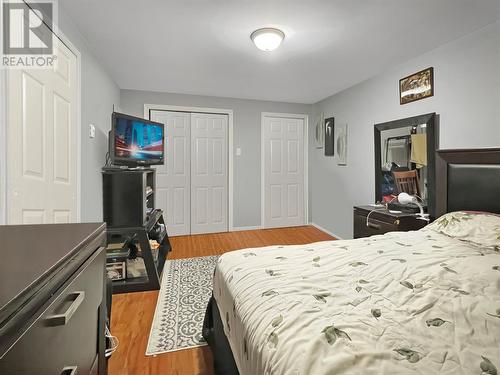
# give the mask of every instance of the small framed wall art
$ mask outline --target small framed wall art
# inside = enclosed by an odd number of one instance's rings
[[[336,150],[337,164],[343,166],[347,165],[347,124],[337,124],[335,128],[335,138]]]
[[[434,94],[434,74],[433,67],[431,67],[401,79],[399,83],[400,104],[402,105],[433,96]]]
[[[334,127],[335,129],[334,121],[334,117],[329,117],[331,118],[326,118],[324,123],[325,125],[325,130],[324,128],[325,134],[325,138],[324,136],[325,144],[324,155],[327,156],[334,156],[334,149],[335,151],[334,142]]]
[[[315,127],[315,140],[316,148],[321,150],[324,146],[324,138],[325,134],[324,127],[324,114],[322,114],[318,116]]]

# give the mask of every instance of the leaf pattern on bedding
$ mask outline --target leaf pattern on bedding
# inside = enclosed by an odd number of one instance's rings
[[[277,256],[279,257],[275,257],[275,259],[280,260],[286,260],[287,258],[283,256]]]
[[[367,264],[363,262],[359,261],[357,261],[353,262],[349,263],[349,264],[351,267],[366,266]]]
[[[333,325],[325,327],[322,331],[323,335],[324,334],[328,344],[333,345],[337,340],[338,339],[346,339],[350,341],[352,341],[348,334],[346,332],[334,327],[334,325]]]
[[[318,256],[312,259],[314,260],[311,261],[315,262],[319,262],[321,258],[319,257],[321,256]]]
[[[274,331],[269,334],[267,341],[268,342],[270,347],[272,348],[276,348],[278,344],[279,341],[278,336],[275,331]]]
[[[496,368],[490,360],[486,357],[482,356],[482,360],[480,364],[480,368],[481,368],[483,374],[493,375],[497,375],[497,370]]]
[[[280,315],[274,318],[271,322],[272,327],[276,327],[280,325],[283,321],[283,317],[280,313]]]
[[[269,290],[267,291],[266,291],[262,293],[262,297],[270,296],[274,296],[279,294],[279,293],[273,290]]]
[[[414,289],[414,288],[413,284],[407,281],[401,281],[400,284],[409,289],[415,290]]]
[[[411,244],[407,244],[400,242],[395,242],[396,244],[404,247],[409,247],[413,246]]]
[[[451,323],[440,318],[433,318],[435,319],[430,319],[426,320],[426,325],[429,327],[433,326],[434,327],[439,327],[445,323],[447,323],[445,322]]]
[[[266,269],[265,272],[270,276],[279,276],[279,273],[277,273],[273,270],[269,269]]]
[[[417,363],[421,358],[418,352],[415,351],[407,348],[401,348],[393,350],[402,356],[404,356],[408,362],[413,363]]]
[[[463,295],[469,295],[470,293],[466,291],[462,290],[457,287],[452,287],[449,289],[455,292],[459,293]]]
[[[380,316],[381,318],[381,310],[377,308],[373,309],[371,309],[371,312],[372,316],[378,319]]]
[[[362,289],[362,287],[358,285],[355,289],[357,293],[358,292],[359,293]]]
[[[500,271],[500,266],[496,265],[492,267],[492,270]]]
[[[405,263],[408,262],[404,259],[400,258],[394,258],[390,260],[392,261],[396,261],[401,263]]]
[[[332,293],[324,292],[326,293],[313,294],[312,296],[318,301],[325,303],[327,302],[326,299],[327,296],[328,298],[331,294]]]
[[[369,281],[363,280],[365,279],[362,279],[358,280],[358,283],[361,284],[369,284]]]
[[[448,272],[456,274],[457,274],[459,273],[449,267],[445,265],[442,265],[442,268]]]
[[[245,253],[242,255],[246,258],[247,257],[253,256],[257,256],[256,254],[252,252],[247,252],[249,253]]]

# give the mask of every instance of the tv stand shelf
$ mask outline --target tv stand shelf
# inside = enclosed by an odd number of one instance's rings
[[[171,248],[166,229],[156,238],[159,245],[157,258],[155,261],[150,243],[150,232],[153,227],[158,224],[164,224],[164,222],[161,210],[157,210],[154,215],[155,221],[151,220],[146,226],[140,227],[108,227],[107,231],[108,235],[108,243],[112,243],[118,241],[124,241],[130,238],[135,238],[140,249],[140,255],[137,257],[143,259],[147,275],[145,276],[133,277],[129,277],[124,280],[113,281],[113,293],[121,293],[154,290],[160,289],[160,284],[162,272],[167,255]]]
[[[125,280],[113,280],[113,293],[119,293],[155,290],[160,289],[160,282],[164,264],[171,248],[162,211],[154,207],[155,185],[155,170],[151,168],[129,169],[103,168],[103,215],[107,225],[107,236],[108,244],[119,244],[124,247],[125,255],[130,249],[130,253],[125,262],[128,268],[129,263],[140,266],[140,272],[135,270],[138,274],[125,275]],[[160,245],[156,251],[152,249],[150,240],[154,240]],[[140,261],[133,262],[134,258]],[[142,268],[141,258],[144,264]]]

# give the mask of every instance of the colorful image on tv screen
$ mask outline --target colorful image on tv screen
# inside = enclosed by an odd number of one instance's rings
[[[161,159],[163,155],[163,128],[162,126],[124,118],[117,118],[115,128],[115,157],[130,158],[142,160]]]

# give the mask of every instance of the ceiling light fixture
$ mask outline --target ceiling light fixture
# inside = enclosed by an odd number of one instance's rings
[[[281,30],[273,28],[262,28],[255,31],[249,36],[258,49],[262,50],[267,52],[272,51],[278,48],[284,39],[285,35]]]

